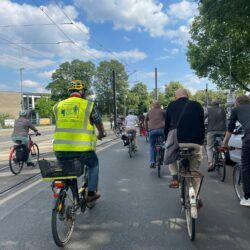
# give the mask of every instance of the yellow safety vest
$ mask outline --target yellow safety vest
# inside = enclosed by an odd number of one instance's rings
[[[94,103],[91,101],[76,97],[71,97],[58,103],[53,107],[56,121],[56,126],[54,135],[53,148],[54,151],[71,151],[76,152],[90,151],[95,150],[96,146],[96,137],[94,127],[90,122],[90,116],[93,109]]]

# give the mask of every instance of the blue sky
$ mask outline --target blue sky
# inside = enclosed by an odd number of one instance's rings
[[[193,92],[205,88],[206,79],[198,79],[190,68],[186,58],[186,47],[189,36],[188,31],[193,18],[197,13],[197,5],[195,1],[187,0],[86,0],[0,0],[0,9],[1,22],[0,29],[0,91],[20,91],[20,82],[19,69],[23,67],[23,90],[31,92],[45,92],[44,88],[50,81],[51,74],[62,62],[72,60],[77,58],[83,60],[91,60],[97,65],[101,60],[119,59],[126,64],[126,69],[129,73],[137,71],[129,77],[130,87],[137,81],[141,81],[147,84],[149,90],[153,90],[154,82],[154,68],[158,67],[158,81],[160,89],[171,80],[176,80],[180,81]],[[59,26],[61,30],[55,25],[39,25],[52,23],[46,14]],[[66,15],[76,24],[62,24],[69,22]],[[28,43],[49,43],[60,43],[58,44],[29,44]],[[36,26],[22,26],[31,24]],[[39,6],[43,8],[43,13]],[[10,42],[19,44],[10,44]]]

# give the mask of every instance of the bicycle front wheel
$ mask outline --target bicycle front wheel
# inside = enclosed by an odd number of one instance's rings
[[[16,159],[16,149],[13,149],[10,154],[9,159],[9,164],[11,172],[15,175],[17,175],[21,172],[23,168],[23,164],[25,164],[21,161],[17,162]]]
[[[240,165],[237,164],[234,168],[233,175],[233,182],[234,188],[236,195],[240,201],[243,197],[244,199],[243,183],[241,169]]]
[[[225,160],[222,156],[220,152],[219,159],[219,161],[216,167],[217,172],[219,179],[223,182],[224,182],[226,174],[226,165]]]
[[[61,192],[52,211],[52,232],[53,238],[57,246],[62,247],[66,245],[70,239],[74,229],[75,221],[75,199],[71,190],[70,188],[67,192],[64,188]]]
[[[34,165],[35,167],[38,163],[39,159],[39,149],[37,144],[35,143],[31,146],[30,153],[30,159],[32,163],[33,161]]]

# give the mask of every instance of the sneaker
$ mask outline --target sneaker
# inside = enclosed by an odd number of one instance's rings
[[[169,183],[169,188],[179,188],[179,182],[176,180],[172,180],[170,184]]]
[[[151,163],[150,166],[150,168],[156,168],[155,163]]]
[[[34,167],[36,165],[32,162],[30,162],[26,164],[28,165],[26,166],[29,166]]]
[[[89,203],[95,201],[101,197],[100,193],[96,192],[93,196],[89,196],[88,194],[86,201],[87,202]]]
[[[245,206],[250,206],[250,199],[248,199],[242,198],[240,202],[240,205]]]

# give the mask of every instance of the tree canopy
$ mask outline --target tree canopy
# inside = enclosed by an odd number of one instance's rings
[[[232,83],[237,89],[240,88],[250,91],[248,85],[250,81],[250,25],[250,0],[222,0],[218,1],[212,0],[199,0],[199,15],[195,18],[190,31],[192,40],[188,45],[188,51],[187,56],[191,66],[199,77],[207,77],[217,84],[218,87],[225,89],[230,88],[230,82],[229,78],[230,74],[230,60],[231,62],[231,71]]]
[[[55,103],[55,101],[51,100],[49,96],[45,96],[40,98],[39,99],[36,104],[36,109],[41,119],[42,118],[48,118],[52,116],[53,115],[53,111],[52,110]]]
[[[66,62],[62,63],[59,67],[52,75],[52,82],[47,85],[46,89],[51,90],[51,99],[57,101],[62,100],[67,98],[69,94],[68,89],[70,81],[75,80],[82,80],[87,86],[89,90],[92,85],[93,80],[95,73],[95,65],[91,62],[84,62],[80,60],[74,60],[71,62]]]

